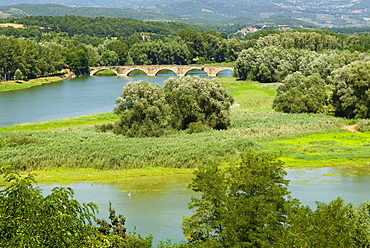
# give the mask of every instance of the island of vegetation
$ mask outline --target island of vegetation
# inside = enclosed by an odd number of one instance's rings
[[[4,187],[0,192],[0,246],[11,247],[152,247],[152,238],[125,232],[125,217],[115,214],[114,206],[110,207],[109,221],[95,219],[96,204],[81,204],[73,199],[73,190],[63,187],[55,188],[50,195],[44,196],[35,185],[35,173],[42,175],[63,170],[71,180],[71,170],[95,173],[96,179],[109,175],[126,177],[130,168],[134,175],[148,175],[178,173],[195,173],[191,188],[203,194],[192,200],[189,207],[195,211],[193,215],[184,219],[183,228],[187,242],[173,244],[169,241],[160,242],[157,247],[365,247],[370,245],[370,203],[364,203],[357,207],[339,198],[329,203],[319,203],[314,211],[289,195],[284,167],[351,166],[366,166],[369,161],[370,120],[370,39],[368,35],[342,35],[321,30],[281,33],[274,31],[261,32],[243,39],[236,37],[226,39],[216,32],[195,30],[178,24],[152,24],[131,31],[113,30],[121,33],[92,31],[91,36],[84,24],[91,22],[117,22],[122,19],[67,17],[24,17],[13,21],[31,26],[18,37],[0,36],[0,44],[8,49],[0,49],[0,75],[3,80],[27,80],[56,73],[66,67],[77,75],[86,73],[90,65],[224,63],[234,63],[234,77],[212,80],[196,77],[169,78],[163,88],[143,81],[126,84],[113,112],[64,120],[0,128],[0,164],[4,165],[0,171],[5,178]],[[53,26],[54,31],[40,36],[32,35],[32,26]],[[63,21],[80,22],[78,33],[63,31]],[[341,128],[353,124],[355,133]],[[84,180],[83,176],[73,179]]]

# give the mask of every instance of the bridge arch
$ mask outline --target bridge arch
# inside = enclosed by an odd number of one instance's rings
[[[199,67],[195,67],[193,68],[192,68],[188,70],[184,73],[186,77],[187,75],[188,77],[189,73],[193,72],[191,71],[196,72],[198,72],[196,73],[201,75],[199,76],[208,76],[210,75],[206,72],[205,71],[203,68]]]
[[[142,72],[142,74],[147,74],[146,75],[148,76],[148,72],[146,71],[142,68],[135,68],[128,70],[125,74],[128,76],[130,76],[131,73],[136,72],[140,75],[142,75],[138,72]]]
[[[118,71],[112,68],[107,68],[109,67],[105,68],[103,67],[99,67],[90,71],[90,75],[92,75],[92,76],[101,71],[108,70],[113,72],[117,75],[119,74]]]
[[[224,70],[220,70],[216,75],[217,76],[225,77],[229,77],[233,75],[233,71],[230,69],[222,69]]]
[[[171,68],[170,68],[165,67],[161,68],[154,73],[156,77],[159,73],[160,75],[160,72],[165,71],[167,71],[172,72],[172,73],[168,73],[168,74],[172,74],[173,73],[175,75],[173,76],[178,76],[178,74],[173,70],[175,69]]]

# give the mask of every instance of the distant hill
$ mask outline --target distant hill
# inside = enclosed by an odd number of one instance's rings
[[[93,0],[12,0],[12,6],[4,6],[9,4],[9,0],[0,0],[0,5],[5,5],[0,8],[0,17],[30,15],[72,15],[118,17],[125,17],[140,20],[181,21],[194,24],[202,24],[207,25],[214,24],[215,21],[225,24],[236,18],[248,18],[256,20],[265,20],[266,18],[285,17],[303,21],[323,27],[335,27],[370,26],[370,0],[364,0],[257,0],[163,0],[111,0],[107,1]],[[44,4],[47,3],[54,3],[40,6],[33,4]],[[29,3],[27,4],[15,5],[19,3]]]

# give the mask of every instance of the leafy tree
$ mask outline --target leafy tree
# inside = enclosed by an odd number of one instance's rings
[[[125,135],[129,137],[154,136],[159,136],[164,134],[170,127],[171,110],[165,98],[165,95],[162,88],[157,85],[142,81],[130,82],[124,88],[121,97],[117,98],[116,102],[117,104],[114,111],[119,117],[120,119],[116,124],[114,131],[116,133]]]
[[[51,195],[43,196],[40,189],[32,185],[34,182],[33,176],[21,177],[3,167],[0,171],[11,185],[0,191],[0,247],[89,247],[89,243],[94,239],[96,233],[96,229],[92,224],[94,214],[97,209],[96,205],[92,203],[86,204],[81,204],[73,199],[73,189],[61,187],[53,189]]]
[[[89,66],[88,61],[89,63],[88,53],[86,47],[82,45],[79,46],[69,50],[66,55],[66,62],[73,71],[78,75],[86,73],[88,70]]]
[[[131,48],[128,55],[129,58],[132,59],[134,64],[142,65],[159,64],[187,64],[189,59],[189,51],[186,45],[176,42],[171,42],[165,43],[161,41],[149,41],[147,42],[135,43]]]
[[[295,72],[284,79],[282,83],[277,89],[277,93],[273,101],[273,109],[286,113],[316,113],[323,112],[325,107],[327,104],[328,97],[326,93],[326,89],[324,80],[317,74],[306,77],[300,72]]]
[[[222,87],[218,80],[212,80],[196,77],[187,76],[178,78],[173,77],[165,81],[164,92],[165,90],[166,99],[172,110],[172,124],[175,129],[180,130],[188,128],[189,124],[195,122],[202,123],[214,129],[227,129],[230,124],[230,108],[234,100],[224,87]]]
[[[216,62],[220,63],[225,61],[225,57],[227,49],[226,44],[221,37],[214,33],[211,33],[207,32],[209,33],[204,33],[202,34],[204,50],[204,56],[208,61],[212,62]]]
[[[347,66],[344,67],[333,72],[333,76],[335,84],[332,100],[335,107],[335,115],[348,118],[361,118],[365,119],[370,117],[370,73],[369,75],[370,67],[370,61],[356,61]]]
[[[192,198],[189,208],[196,212],[192,217],[185,217],[183,227],[185,236],[190,243],[207,245],[211,247],[274,247],[278,245],[283,234],[291,208],[298,201],[290,199],[287,187],[289,181],[284,179],[286,173],[282,167],[283,163],[273,155],[248,153],[242,156],[242,161],[227,167],[213,166],[204,166],[197,170],[191,186],[196,192],[202,192],[201,198]]]
[[[119,40],[111,40],[111,41],[107,43],[106,48],[111,51],[113,51],[117,54],[119,62],[117,63],[120,65],[125,65],[127,58],[128,50],[128,46],[123,42]]]
[[[116,52],[114,51],[105,50],[101,55],[101,62],[99,62],[103,65],[109,66],[118,65],[119,63],[119,58]]]
[[[181,37],[182,42],[184,42],[187,46],[191,55],[191,57],[193,60],[193,62],[196,62],[198,57],[200,57],[204,56],[204,45],[202,36],[196,31],[192,29],[188,28],[179,31],[178,36]]]
[[[292,214],[286,232],[287,236],[283,240],[280,245],[282,247],[367,247],[370,242],[370,216],[369,211],[370,207],[370,203],[364,202],[357,208],[351,203],[346,205],[340,197],[327,204],[318,202],[315,212],[305,205],[295,209],[294,214]]]

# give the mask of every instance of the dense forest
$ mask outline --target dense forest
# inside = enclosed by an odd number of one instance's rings
[[[0,28],[1,40],[2,47],[6,48],[1,51],[0,69],[1,79],[6,80],[13,79],[17,70],[17,79],[28,79],[43,75],[52,74],[67,66],[77,73],[86,73],[90,66],[109,65],[119,65],[178,64],[197,64],[228,62],[236,61],[241,51],[248,48],[262,52],[270,47],[276,47],[278,55],[271,49],[264,58],[265,62],[269,58],[286,58],[284,51],[291,49],[299,49],[299,53],[323,56],[329,50],[341,53],[358,51],[365,52],[370,49],[370,37],[365,34],[351,35],[337,34],[321,30],[282,33],[272,30],[264,30],[249,36],[231,35],[208,30],[204,27],[172,22],[143,22],[131,19],[117,18],[67,16],[61,17],[32,16],[28,17],[2,19],[2,23],[9,23],[21,25],[21,29],[10,26]],[[272,73],[271,69],[264,71],[272,76],[261,75],[252,77],[250,72],[248,78],[265,82],[280,81],[279,75],[289,73],[282,71],[278,73]],[[269,67],[274,66],[269,61]],[[281,67],[280,62],[275,65]],[[247,78],[241,74],[240,78]]]

